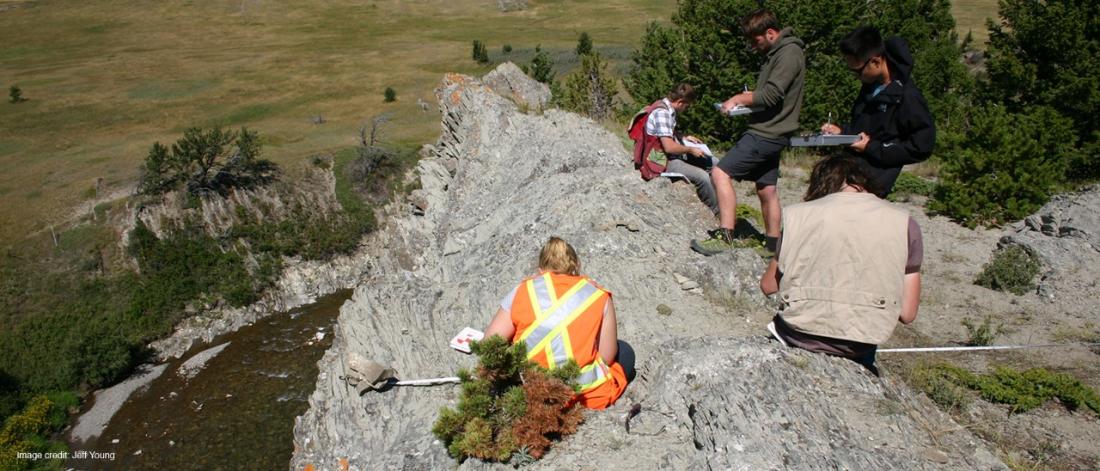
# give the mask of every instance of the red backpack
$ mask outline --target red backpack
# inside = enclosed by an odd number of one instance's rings
[[[630,138],[634,141],[633,158],[634,166],[640,173],[643,180],[648,181],[659,176],[666,170],[667,160],[658,137],[652,136],[645,132],[646,123],[651,112],[658,107],[664,107],[663,98],[644,108],[633,117],[627,131]]]

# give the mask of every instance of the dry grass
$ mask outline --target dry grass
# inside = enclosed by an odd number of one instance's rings
[[[107,193],[127,188],[134,181],[140,161],[154,141],[174,141],[188,126],[250,126],[265,138],[265,156],[284,164],[316,154],[350,146],[362,121],[379,112],[394,111],[389,141],[415,145],[435,140],[439,129],[437,113],[419,111],[417,97],[434,104],[432,91],[445,71],[480,74],[490,69],[469,59],[472,39],[485,40],[493,59],[526,60],[537,43],[566,59],[581,31],[588,31],[599,49],[621,62],[643,33],[646,21],[667,21],[675,1],[533,1],[526,12],[498,13],[492,0],[266,2],[257,0],[156,2],[117,0],[97,2],[24,1],[23,7],[0,11],[0,88],[19,85],[28,101],[17,104],[0,103],[0,206],[5,223],[0,228],[3,245],[69,216],[73,207],[89,198],[97,178],[104,178]],[[383,104],[383,90],[388,86],[397,90],[397,102]],[[501,45],[511,44],[513,52],[502,58]],[[311,122],[319,114],[326,123]]]
[[[92,198],[96,179],[103,178],[105,194],[125,193],[136,178],[139,164],[153,141],[172,142],[189,126],[250,126],[263,135],[267,157],[284,164],[353,145],[356,128],[367,118],[381,112],[395,112],[389,140],[410,146],[433,141],[438,133],[438,114],[418,110],[417,98],[435,103],[431,92],[444,72],[485,73],[490,67],[477,65],[469,58],[472,39],[485,41],[492,60],[528,61],[537,43],[552,54],[561,70],[573,64],[572,49],[581,30],[589,32],[598,47],[622,73],[648,21],[667,21],[675,7],[675,0],[531,1],[527,11],[500,13],[491,0],[268,2],[257,0],[221,0],[166,2],[107,0],[99,2],[1,0],[0,5],[0,90],[18,84],[28,101],[17,104],[0,103],[0,211],[0,245],[7,245],[31,233],[47,233],[49,224],[68,219],[74,207]],[[980,41],[985,37],[984,18],[995,15],[996,0],[960,0],[954,7],[961,34],[971,28]],[[397,90],[397,102],[382,103],[386,86]],[[514,48],[509,55],[500,50],[505,43]],[[313,116],[323,116],[325,124],[313,124]]]
[[[989,18],[997,19],[997,0],[954,0],[952,4],[952,13],[956,20],[956,29],[960,38],[964,38],[968,32],[972,32],[974,40],[974,46],[981,49],[985,49],[985,44],[988,39],[988,32],[985,21]]]

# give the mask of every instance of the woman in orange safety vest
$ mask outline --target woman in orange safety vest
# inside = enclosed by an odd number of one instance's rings
[[[500,308],[485,331],[485,336],[499,335],[511,339],[512,343],[526,342],[528,358],[547,368],[555,368],[573,359],[581,369],[581,374],[577,381],[581,388],[574,400],[591,409],[603,409],[613,404],[622,394],[628,382],[623,366],[617,362],[618,344],[615,312],[610,293],[588,278],[579,274],[580,262],[573,247],[560,238],[551,237],[541,250],[539,257],[539,274],[525,279],[502,302]]]

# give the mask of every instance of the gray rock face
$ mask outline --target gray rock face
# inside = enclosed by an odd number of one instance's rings
[[[347,375],[346,357],[357,355],[395,368],[401,380],[450,376],[476,360],[448,348],[449,339],[465,326],[485,328],[501,300],[523,277],[534,273],[538,250],[551,234],[566,239],[579,251],[583,272],[614,293],[620,337],[635,348],[639,375],[620,401],[606,411],[586,413],[587,424],[534,466],[557,469],[689,468],[804,469],[847,467],[853,469],[999,467],[992,455],[926,403],[919,403],[892,381],[869,377],[855,363],[779,349],[760,337],[773,308],[756,287],[765,262],[750,249],[706,258],[689,251],[688,240],[702,236],[714,220],[687,185],[640,181],[620,138],[585,118],[551,109],[540,117],[519,113],[515,104],[472,77],[448,75],[437,92],[443,113],[442,134],[432,157],[422,160],[417,170],[422,185],[414,200],[390,208],[391,216],[366,244],[375,264],[340,314],[333,345],[319,363],[320,373],[308,412],[296,420],[293,468],[340,469],[344,459],[354,469],[452,469],[455,463],[429,432],[441,406],[454,406],[458,387],[402,388],[360,395],[340,377]],[[876,413],[879,403],[892,400],[918,412]],[[627,434],[621,418],[634,402],[644,405]],[[469,469],[490,466],[471,460],[460,467]]]
[[[534,110],[544,109],[552,96],[547,85],[531,79],[517,66],[509,61],[500,65],[494,70],[484,76],[481,81],[500,95],[511,99],[518,104],[525,105]]]
[[[1003,469],[1003,465],[986,449],[968,442],[965,435],[944,436],[938,444],[924,429],[947,430],[951,427],[944,416],[924,405],[891,381],[878,380],[850,361],[784,348],[764,338],[705,337],[681,338],[662,344],[662,357],[653,359],[644,378],[632,385],[630,401],[642,404],[641,412],[631,420],[628,433],[619,414],[591,414],[579,433],[549,453],[536,468],[561,469],[740,469],[751,470],[786,469]]]
[[[1095,283],[1100,277],[1100,233],[1100,186],[1094,186],[1076,194],[1056,196],[1035,214],[1011,228],[1011,232],[1002,239],[1000,245],[1021,245],[1040,257],[1046,271],[1040,283],[1040,294],[1050,298],[1057,296],[1072,296],[1095,300],[1095,297],[1083,296],[1100,292]]]

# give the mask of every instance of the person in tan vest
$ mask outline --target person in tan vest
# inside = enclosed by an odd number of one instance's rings
[[[546,368],[554,368],[575,360],[581,371],[577,382],[580,389],[573,400],[590,409],[603,409],[613,404],[623,393],[634,374],[633,352],[629,345],[618,340],[616,316],[610,293],[590,279],[580,274],[580,261],[573,247],[560,238],[551,237],[541,250],[539,257],[539,273],[524,280],[505,297],[490,324],[485,330],[485,339],[497,334],[515,343],[526,343],[528,359]]]
[[[921,230],[907,212],[876,196],[872,180],[859,160],[849,155],[838,155],[821,160],[814,167],[803,203],[790,206],[783,212],[781,237],[776,252],[760,282],[761,290],[767,295],[779,292],[780,310],[768,327],[772,334],[785,345],[855,360],[877,374],[874,363],[877,346],[889,339],[897,323],[911,324],[917,316],[921,282],[920,273],[923,251]]]

